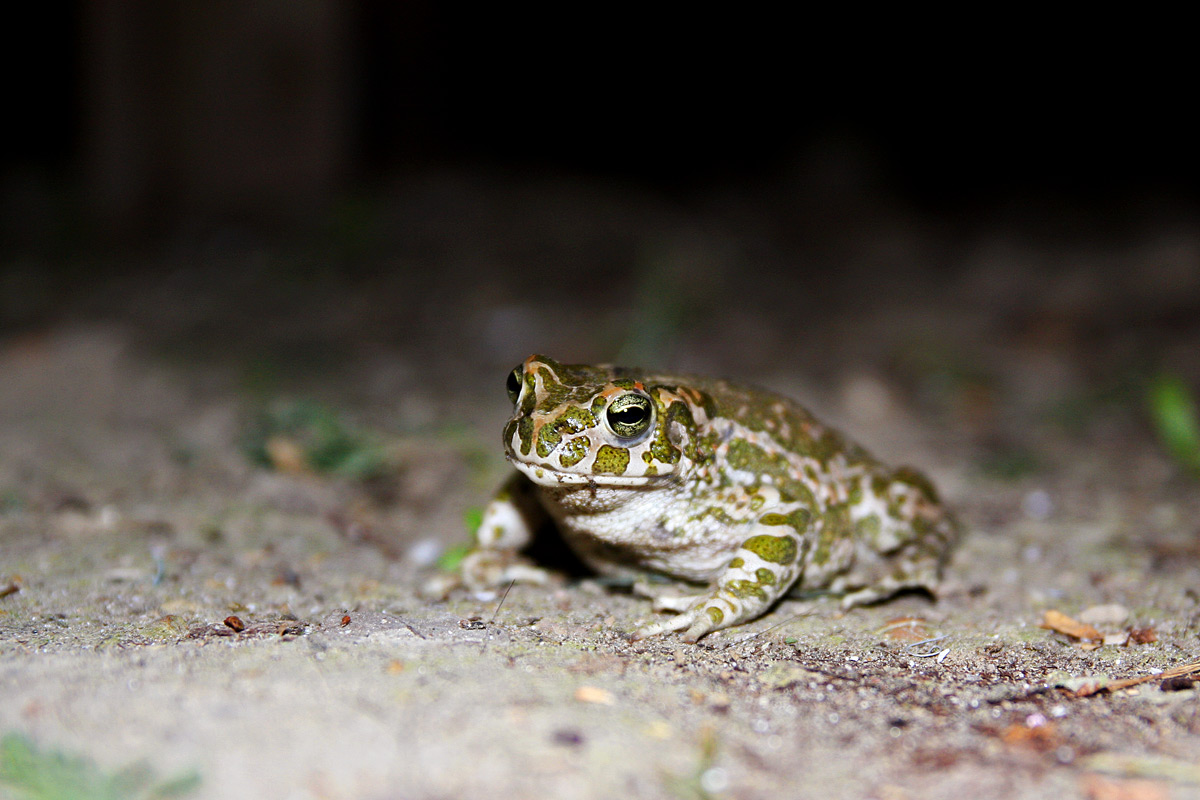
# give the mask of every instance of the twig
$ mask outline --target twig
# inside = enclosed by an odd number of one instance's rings
[[[784,620],[764,629],[745,636],[727,645],[727,648],[735,647],[765,635],[794,622],[804,617],[813,615],[816,611],[808,610],[793,615]]]
[[[1193,662],[1164,671],[1156,675],[1149,675],[1109,682],[1100,686],[1086,686],[1074,692],[1077,697],[1084,697],[1103,692],[1112,692],[1155,681],[1160,681],[1200,672],[1200,662]]]
[[[511,580],[506,587],[491,618],[486,625],[487,631],[481,642],[481,654],[485,651],[491,636],[491,627],[495,621],[509,593],[515,584],[517,580]]]
[[[951,651],[948,647],[941,650],[935,650],[925,653],[914,653],[913,656],[919,658],[924,658],[937,657],[937,661],[940,663],[944,660],[945,656]]]
[[[950,637],[951,634],[945,634],[943,635],[923,640],[909,644],[906,647],[913,648],[941,641]]]
[[[403,626],[420,639],[425,640],[428,638],[421,633],[409,623],[402,619],[400,621]]]
[[[488,623],[489,626],[493,624],[507,597],[516,582],[516,581],[512,579],[506,587],[492,616]]]

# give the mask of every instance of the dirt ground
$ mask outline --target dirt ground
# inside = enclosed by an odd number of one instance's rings
[[[717,195],[686,205],[616,187],[441,175],[403,186],[308,240],[283,244],[219,230],[136,255],[25,255],[6,264],[0,382],[0,737],[92,760],[101,776],[142,761],[162,780],[195,773],[194,798],[1032,798],[1200,798],[1200,703],[1195,683],[1168,671],[1200,661],[1200,494],[1196,478],[1165,453],[1147,416],[1146,389],[1159,373],[1200,388],[1200,217],[1176,208],[1116,227],[1085,220],[1053,229],[1019,214],[952,223],[880,205],[822,205],[808,197]],[[832,600],[788,600],[764,618],[689,646],[670,636],[630,644],[626,636],[652,614],[645,600],[573,575],[547,587],[516,586],[503,597],[424,599],[418,591],[507,472],[497,439],[508,410],[504,378],[531,351],[570,361],[615,361],[724,375],[789,393],[888,461],[915,464],[931,475],[969,530],[937,602],[916,595],[843,614]],[[1104,644],[1038,627],[1049,610],[1092,624]],[[0,762],[0,796],[51,797],[23,791]],[[1144,682],[1101,689],[1104,679]]]

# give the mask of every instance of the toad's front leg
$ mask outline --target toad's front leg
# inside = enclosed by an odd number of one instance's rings
[[[807,511],[792,511],[788,513],[766,513],[760,517],[716,581],[710,593],[688,598],[656,598],[655,609],[679,611],[675,617],[641,628],[632,635],[635,640],[672,631],[685,630],[682,640],[692,644],[708,633],[754,619],[763,614],[790,589],[801,573],[807,540],[800,532],[808,525]]]
[[[537,500],[533,484],[522,474],[514,473],[484,510],[480,526],[476,532],[474,546],[462,562],[462,582],[471,591],[494,589],[512,581],[524,583],[545,583],[546,571],[529,564],[517,552],[527,545],[546,518],[546,513]]]

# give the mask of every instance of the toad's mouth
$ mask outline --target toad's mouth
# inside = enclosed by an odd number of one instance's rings
[[[592,485],[606,487],[633,487],[644,486],[660,481],[669,476],[622,475],[599,473],[574,473],[559,470],[544,464],[526,462],[509,455],[508,459],[514,466],[536,484],[547,487]]]

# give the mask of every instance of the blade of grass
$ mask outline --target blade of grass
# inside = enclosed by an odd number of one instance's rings
[[[1161,442],[1176,461],[1192,472],[1200,475],[1200,419],[1197,415],[1197,405],[1193,394],[1180,378],[1174,375],[1164,374],[1155,379],[1150,388],[1148,401],[1151,418]]]

